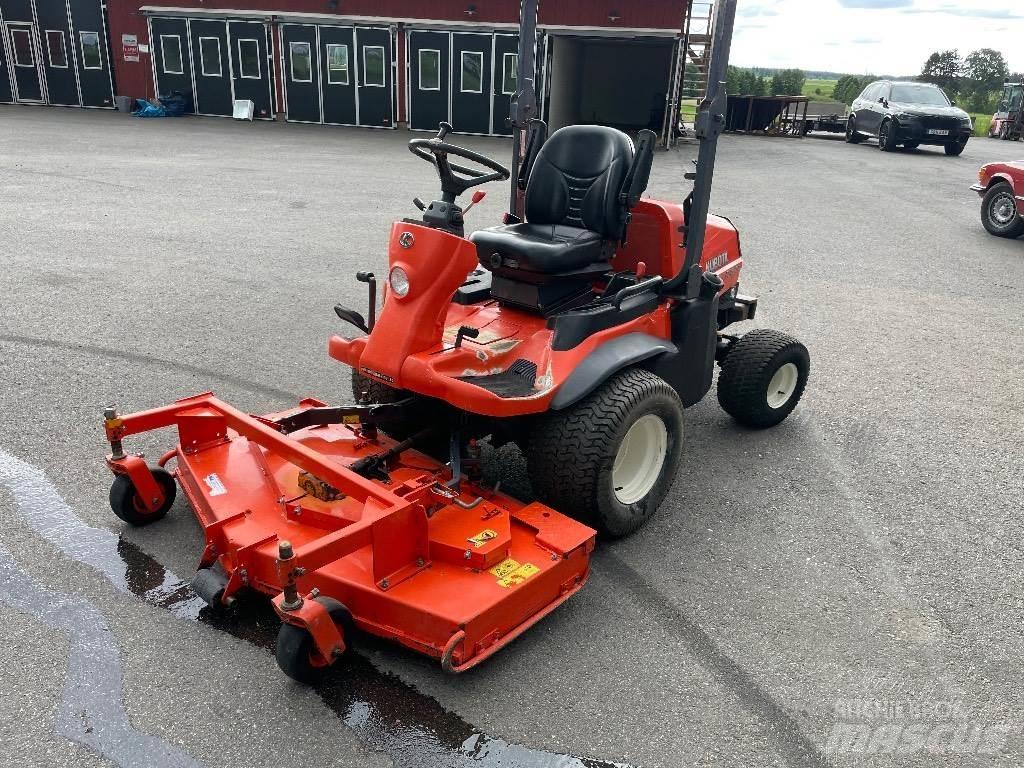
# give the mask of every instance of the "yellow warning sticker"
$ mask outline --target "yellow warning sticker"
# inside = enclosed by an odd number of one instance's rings
[[[504,588],[508,588],[516,586],[522,583],[540,571],[538,567],[532,564],[526,563],[521,566],[506,576],[498,579],[498,585]]]
[[[468,540],[474,547],[479,548],[487,542],[497,538],[499,533],[491,529],[485,529],[478,534],[469,538]]]
[[[503,579],[520,568],[521,564],[516,560],[509,558],[488,570],[488,571],[500,580]]]

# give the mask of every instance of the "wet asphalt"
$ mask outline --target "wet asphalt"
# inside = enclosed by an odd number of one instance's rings
[[[813,370],[805,401],[784,425],[763,434],[738,429],[710,397],[687,413],[686,446],[678,480],[656,519],[634,537],[598,548],[591,582],[578,596],[484,666],[455,679],[413,653],[371,640],[314,691],[284,681],[272,657],[275,620],[257,600],[225,619],[208,615],[186,588],[202,539],[183,499],[159,526],[125,530],[109,511],[100,416],[105,404],[136,410],[209,389],[251,412],[271,411],[304,396],[344,402],[349,374],[325,355],[335,301],[362,305],[356,269],[384,270],[387,227],[436,191],[432,169],[405,151],[406,134],[199,119],[140,121],[105,112],[1,107],[0,120],[0,742],[21,766],[267,766],[878,765],[1018,765],[1024,755],[1021,708],[1023,406],[1020,400],[1024,242],[999,241],[983,232],[970,185],[983,161],[1024,156],[1023,146],[977,139],[955,160],[931,148],[891,155],[829,137],[804,139],[724,138],[712,207],[740,227],[745,258],[743,288],[762,297],[756,324],[792,332],[811,348]],[[869,755],[836,746],[835,727],[965,727],[1008,734],[989,754],[944,742]],[[679,200],[690,147],[657,156],[650,194]],[[493,456],[488,472],[527,492],[521,457],[508,448]],[[498,220],[507,191],[498,185],[469,218],[477,227]],[[171,445],[169,433],[132,441],[153,458]],[[507,158],[507,141],[465,138],[465,145]]]

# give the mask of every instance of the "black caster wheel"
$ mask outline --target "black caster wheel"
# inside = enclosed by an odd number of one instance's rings
[[[331,666],[336,658],[326,658],[318,651],[312,636],[307,630],[284,622],[277,635],[276,658],[279,668],[291,679],[304,684],[312,684],[322,677],[327,668]],[[339,630],[347,648],[351,647],[355,629],[351,614],[343,604],[330,598],[319,597],[315,600],[326,607]]]
[[[128,475],[117,475],[110,489],[109,500],[111,508],[115,515],[123,521],[137,527],[148,525],[163,518],[174,503],[177,488],[173,475],[159,467],[151,470],[164,495],[163,504],[155,512],[150,512],[142,503]]]

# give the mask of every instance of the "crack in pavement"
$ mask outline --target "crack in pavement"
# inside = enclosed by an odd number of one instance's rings
[[[290,403],[300,401],[302,397],[274,387],[258,384],[237,376],[185,363],[171,361],[141,353],[120,350],[88,344],[81,344],[24,335],[0,334],[0,342],[5,342],[65,351],[78,352],[136,363],[147,364],[218,380],[251,392],[277,398]]]

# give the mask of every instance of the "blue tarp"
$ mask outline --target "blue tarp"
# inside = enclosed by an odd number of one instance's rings
[[[133,113],[137,117],[149,118],[156,117],[171,117],[180,116],[185,113],[188,103],[184,95],[177,91],[161,96],[154,103],[144,99],[136,99],[136,108]]]
[[[163,117],[167,116],[167,112],[165,108],[157,104],[152,103],[144,99],[136,99],[136,108],[133,114],[138,117],[146,118],[157,117]]]

